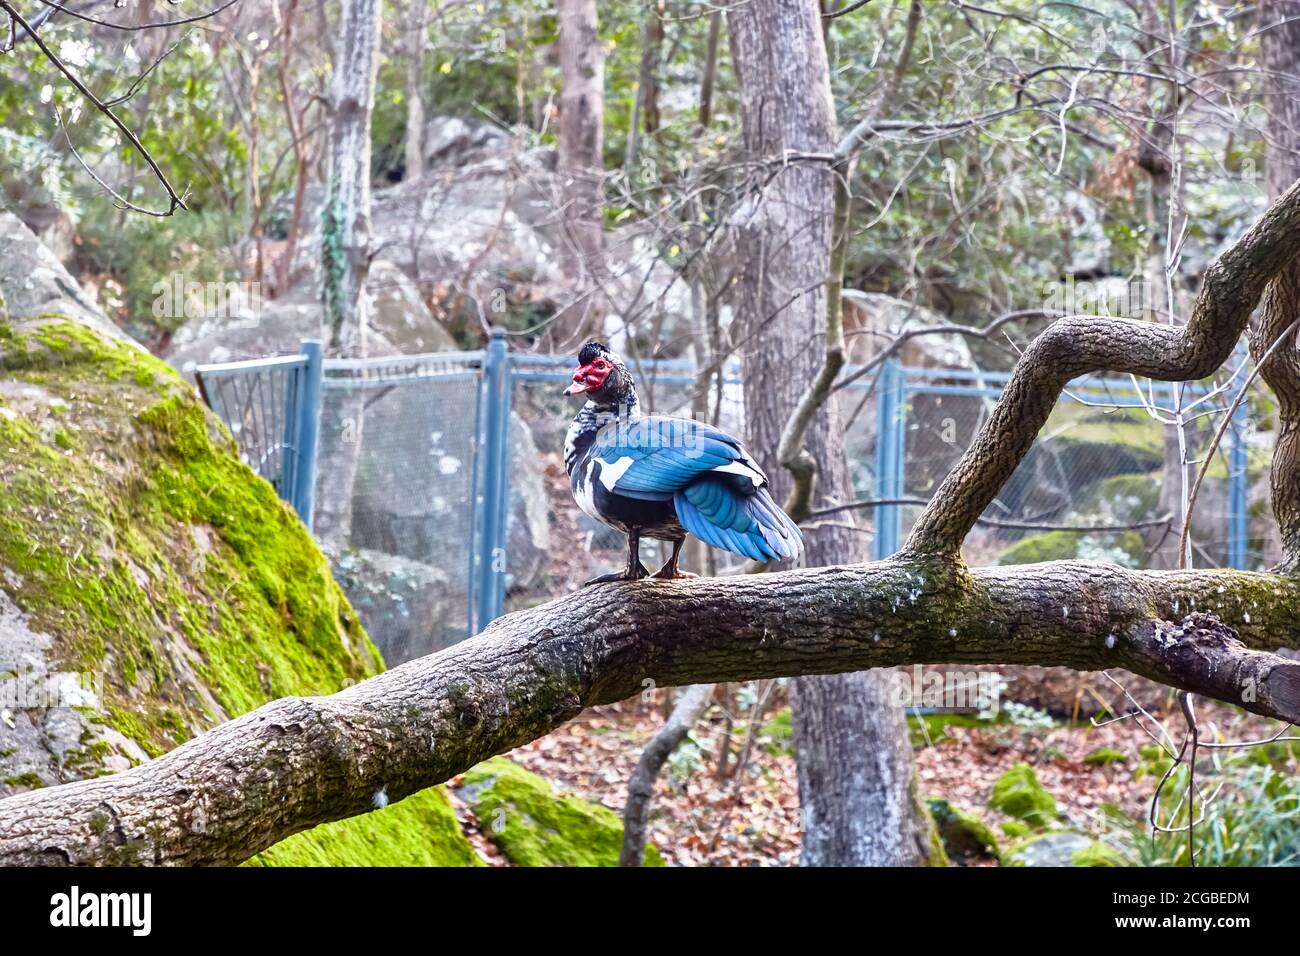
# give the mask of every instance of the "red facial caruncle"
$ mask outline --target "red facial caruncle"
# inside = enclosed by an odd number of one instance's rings
[[[579,366],[572,375],[573,383],[565,389],[564,394],[573,395],[592,392],[600,389],[613,369],[613,365],[605,357],[597,357],[588,364]]]

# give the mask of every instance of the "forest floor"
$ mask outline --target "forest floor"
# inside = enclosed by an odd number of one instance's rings
[[[665,767],[658,782],[649,835],[669,865],[797,865],[800,849],[797,771],[791,750],[789,712],[779,688],[771,697],[752,739],[747,764],[737,767],[747,737],[746,710],[762,692],[735,684],[722,693],[691,736]],[[1142,773],[1138,750],[1153,742],[1131,719],[1093,727],[1088,719],[1055,721],[1043,712],[1012,704],[997,723],[968,716],[910,719],[922,796],[942,799],[981,817],[994,829],[1007,818],[986,806],[995,781],[1016,763],[1029,763],[1073,829],[1096,832],[1102,821],[1102,805],[1114,805],[1135,821],[1145,819],[1157,779]],[[512,760],[550,780],[555,788],[604,805],[621,814],[628,781],[644,746],[663,722],[663,696],[656,703],[637,698],[588,711],[555,732],[508,754]],[[1033,684],[1045,697],[1053,681],[1063,686],[1111,684],[1101,676],[1041,669],[1033,674]],[[457,806],[480,853],[495,866],[506,863],[480,833],[466,805]],[[1125,759],[1099,765],[1086,759],[1103,748],[1117,750]],[[1128,676],[1124,686],[1140,700],[1144,689],[1157,696],[1167,696],[1164,688],[1134,686],[1138,680]],[[1176,722],[1166,719],[1165,726],[1179,739]],[[719,771],[722,753],[727,753],[725,770]]]

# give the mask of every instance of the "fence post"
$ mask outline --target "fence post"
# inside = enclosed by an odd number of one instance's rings
[[[297,400],[295,431],[295,444],[298,458],[294,478],[294,488],[290,489],[293,506],[310,532],[313,526],[314,492],[320,424],[323,365],[323,349],[320,340],[305,340],[300,342],[300,352],[308,359],[302,372],[301,385]]]
[[[1235,569],[1245,569],[1247,564],[1248,526],[1248,451],[1246,437],[1248,414],[1247,403],[1243,402],[1234,410],[1228,459],[1229,506],[1228,511],[1228,565]]]
[[[484,361],[483,390],[484,411],[481,444],[483,455],[483,532],[479,543],[477,608],[475,631],[480,631],[503,612],[505,592],[505,551],[507,542],[509,438],[510,409],[509,356],[504,329],[497,327],[492,329]]]
[[[896,359],[889,359],[883,366],[878,383],[876,461],[876,497],[882,499],[895,499],[901,497],[903,488],[904,427],[904,375]],[[901,543],[901,510],[898,504],[883,504],[875,507],[876,531],[873,544],[873,557],[877,560],[888,558],[897,551]]]

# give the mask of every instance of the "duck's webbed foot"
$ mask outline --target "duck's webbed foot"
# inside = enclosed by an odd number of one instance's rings
[[[584,586],[601,583],[605,583],[640,580],[649,576],[648,570],[641,564],[639,556],[639,535],[629,535],[628,542],[628,564],[624,571],[596,576],[585,582]]]
[[[694,573],[683,571],[678,568],[678,561],[684,542],[684,538],[673,542],[673,550],[671,556],[661,569],[653,574],[654,578],[662,580],[671,580],[698,577]]]
[[[602,583],[608,583],[643,579],[651,575],[647,570],[638,560],[636,569],[608,573],[596,576],[584,582],[584,586]]]

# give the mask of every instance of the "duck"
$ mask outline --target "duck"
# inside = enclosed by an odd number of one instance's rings
[[[759,562],[799,559],[805,545],[799,528],[772,498],[768,477],[738,439],[710,425],[681,417],[640,415],[634,379],[622,359],[602,342],[590,341],[581,347],[572,379],[563,394],[587,399],[570,424],[564,447],[565,465],[576,504],[591,518],[626,535],[628,550],[625,569],[591,578],[586,584],[639,580],[650,576],[663,581],[696,576],[679,568],[680,555],[688,533],[711,546]],[[671,543],[671,556],[653,576],[640,561],[640,543],[643,538]]]

